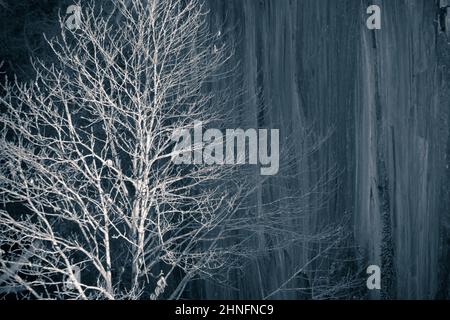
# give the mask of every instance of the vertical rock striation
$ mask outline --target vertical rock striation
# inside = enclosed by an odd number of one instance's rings
[[[289,183],[305,189],[324,176],[328,182],[319,190],[328,196],[328,202],[313,216],[296,226],[306,233],[318,231],[322,226],[342,220],[344,216],[351,214],[355,245],[365,255],[360,267],[376,264],[382,266],[383,286],[382,294],[370,293],[371,298],[434,298],[438,288],[440,237],[440,221],[442,206],[441,192],[445,167],[445,141],[441,134],[447,130],[442,119],[444,104],[439,98],[441,84],[436,49],[438,4],[428,0],[298,0],[235,0],[229,1],[209,0],[214,25],[223,29],[235,43],[246,97],[236,118],[254,127],[281,128],[281,142],[291,144],[295,155],[301,156],[303,145],[300,138],[310,129],[314,138],[329,137],[306,161],[299,161],[290,175],[307,170],[309,174]],[[209,298],[260,298],[265,296],[311,256],[300,245],[268,254],[255,261],[242,276],[235,276],[235,290],[210,287],[202,292]],[[366,28],[366,9],[373,3],[382,7],[382,29],[373,31]],[[280,193],[285,182],[281,179],[275,184],[260,186],[259,199],[275,199]],[[303,295],[283,291],[271,298],[308,298]],[[317,206],[320,200],[310,197],[310,206]],[[336,167],[338,175],[329,175]]]

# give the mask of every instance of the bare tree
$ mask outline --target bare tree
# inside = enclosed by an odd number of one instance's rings
[[[317,233],[307,232],[309,216],[321,209],[311,205],[310,196],[319,194],[324,181],[281,189],[276,200],[265,201],[254,191],[275,182],[267,178],[253,176],[255,169],[239,166],[175,165],[172,160],[177,154],[171,135],[178,130],[191,129],[196,121],[206,124],[226,123],[233,95],[221,85],[215,87],[214,83],[230,76],[228,62],[233,52],[220,32],[212,32],[205,18],[206,11],[199,0],[104,0],[103,6],[83,4],[80,29],[71,31],[65,28],[65,21],[61,20],[61,34],[48,42],[55,58],[55,63],[34,62],[36,79],[28,84],[6,81],[2,87],[0,126],[0,296],[15,294],[22,298],[71,299],[178,299],[192,279],[212,279],[226,285],[231,268],[244,268],[246,262],[269,252],[279,252],[290,246],[309,246],[327,242],[326,250],[318,249],[276,285],[266,298],[271,298],[284,291],[302,289],[292,287],[293,280],[304,274],[310,279],[308,287],[317,287],[318,261],[337,246],[341,230],[330,227]],[[285,160],[287,167],[296,166],[300,160],[287,150]],[[301,179],[280,167],[289,177],[278,176],[289,186],[292,180]],[[329,295],[329,285],[315,296]],[[304,157],[310,151],[310,145],[305,148]]]
[[[4,112],[1,116],[0,167],[0,195],[3,205],[0,211],[0,294],[19,293],[24,297],[47,298],[101,299],[178,298],[189,281],[197,277],[212,277],[225,268],[233,267],[242,252],[239,241],[226,247],[222,239],[249,222],[236,216],[244,188],[235,178],[233,166],[207,166],[203,165],[175,166],[171,160],[174,154],[171,136],[175,129],[191,128],[195,120],[205,123],[221,120],[220,105],[212,106],[213,96],[205,89],[218,77],[231,52],[225,44],[212,35],[204,17],[205,11],[198,0],[132,1],[118,0],[101,8],[92,4],[83,6],[80,30],[67,31],[61,18],[62,35],[48,42],[58,62],[51,65],[35,62],[36,79],[29,84],[7,82],[2,86],[5,94],[0,100]]]

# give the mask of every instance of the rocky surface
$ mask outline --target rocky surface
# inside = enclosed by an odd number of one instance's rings
[[[301,227],[311,231],[325,223],[336,221],[350,213],[355,242],[364,258],[361,265],[380,264],[383,273],[381,293],[369,293],[371,298],[435,298],[445,279],[439,259],[447,256],[443,243],[445,235],[441,224],[448,210],[446,198],[446,143],[448,136],[448,100],[445,96],[445,62],[439,52],[439,47],[447,47],[445,35],[441,34],[438,22],[439,3],[427,0],[380,0],[371,2],[354,0],[259,0],[237,0],[231,1],[209,0],[214,22],[235,40],[240,69],[249,99],[242,107],[240,116],[262,127],[281,127],[281,133],[300,155],[302,151],[299,137],[311,127],[314,138],[329,137],[307,161],[299,163],[298,172],[307,169],[310,173],[297,182],[300,189],[337,168],[338,174],[320,190],[331,195],[326,206]],[[252,267],[255,271],[236,281],[238,290],[211,290],[212,297],[254,298],[264,296],[294,270],[294,265],[309,258],[300,248],[291,248],[263,258]],[[366,29],[366,8],[377,3],[382,9],[382,30]],[[268,197],[276,197],[276,188],[261,187]],[[297,294],[281,293],[274,296],[280,298],[298,298]]]

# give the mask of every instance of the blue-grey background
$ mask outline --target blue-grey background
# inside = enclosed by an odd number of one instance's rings
[[[281,173],[294,176],[299,172],[308,172],[288,182],[304,188],[332,172],[327,183],[320,186],[319,194],[326,194],[328,201],[301,227],[311,231],[347,219],[351,234],[348,258],[359,257],[354,265],[342,259],[343,272],[359,272],[369,265],[379,265],[382,270],[382,292],[363,289],[355,293],[355,298],[425,299],[448,298],[450,293],[449,166],[449,120],[450,40],[442,23],[446,15],[435,0],[208,0],[211,23],[225,34],[236,47],[235,59],[242,82],[237,84],[247,95],[235,116],[257,127],[280,128],[281,141],[289,144],[300,155],[304,141],[301,137],[307,128],[314,140],[323,140],[318,149],[299,165]],[[27,1],[2,1],[0,12],[0,57],[6,62],[1,70],[10,75],[17,74],[21,80],[31,77],[29,55],[46,56],[41,33],[53,34],[58,26],[56,22],[58,8],[65,8],[71,1],[31,0]],[[216,284],[195,283],[186,293],[187,298],[261,298],[268,294],[303,261],[307,261],[309,253],[300,246],[268,252],[246,267],[245,276],[231,275],[234,280],[233,288],[218,288]],[[382,9],[382,30],[366,29],[366,8],[377,3]],[[267,201],[276,198],[282,187],[283,178],[276,183],[261,186],[260,196]],[[309,298],[311,292],[285,291],[276,294],[274,298]],[[332,266],[327,264],[323,268],[328,271]]]

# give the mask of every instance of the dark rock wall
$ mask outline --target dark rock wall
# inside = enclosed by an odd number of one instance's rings
[[[284,138],[301,154],[302,148],[299,137],[311,128],[315,139],[328,138],[307,161],[299,163],[295,170],[308,170],[309,174],[296,182],[301,189],[336,170],[321,191],[330,195],[326,207],[307,219],[301,226],[306,232],[317,229],[319,225],[335,222],[350,214],[355,241],[364,257],[362,265],[378,264],[382,267],[383,291],[369,294],[372,298],[434,298],[438,290],[439,259],[442,238],[440,224],[445,208],[442,190],[445,177],[445,151],[447,135],[446,115],[448,103],[440,98],[445,87],[436,46],[443,46],[444,37],[438,35],[438,4],[429,0],[381,0],[373,1],[341,0],[237,0],[231,1],[209,0],[214,21],[232,35],[237,47],[237,58],[241,63],[239,68],[248,97],[239,116],[261,127],[279,127]],[[260,259],[244,277],[237,277],[237,291],[217,289],[208,292],[214,297],[258,298],[270,292],[299,264],[308,260],[308,254],[297,247]],[[379,4],[382,9],[382,30],[371,31],[366,28],[366,9],[371,4]],[[264,197],[277,197],[277,188],[261,186]],[[282,293],[274,297],[297,298],[295,294]]]

